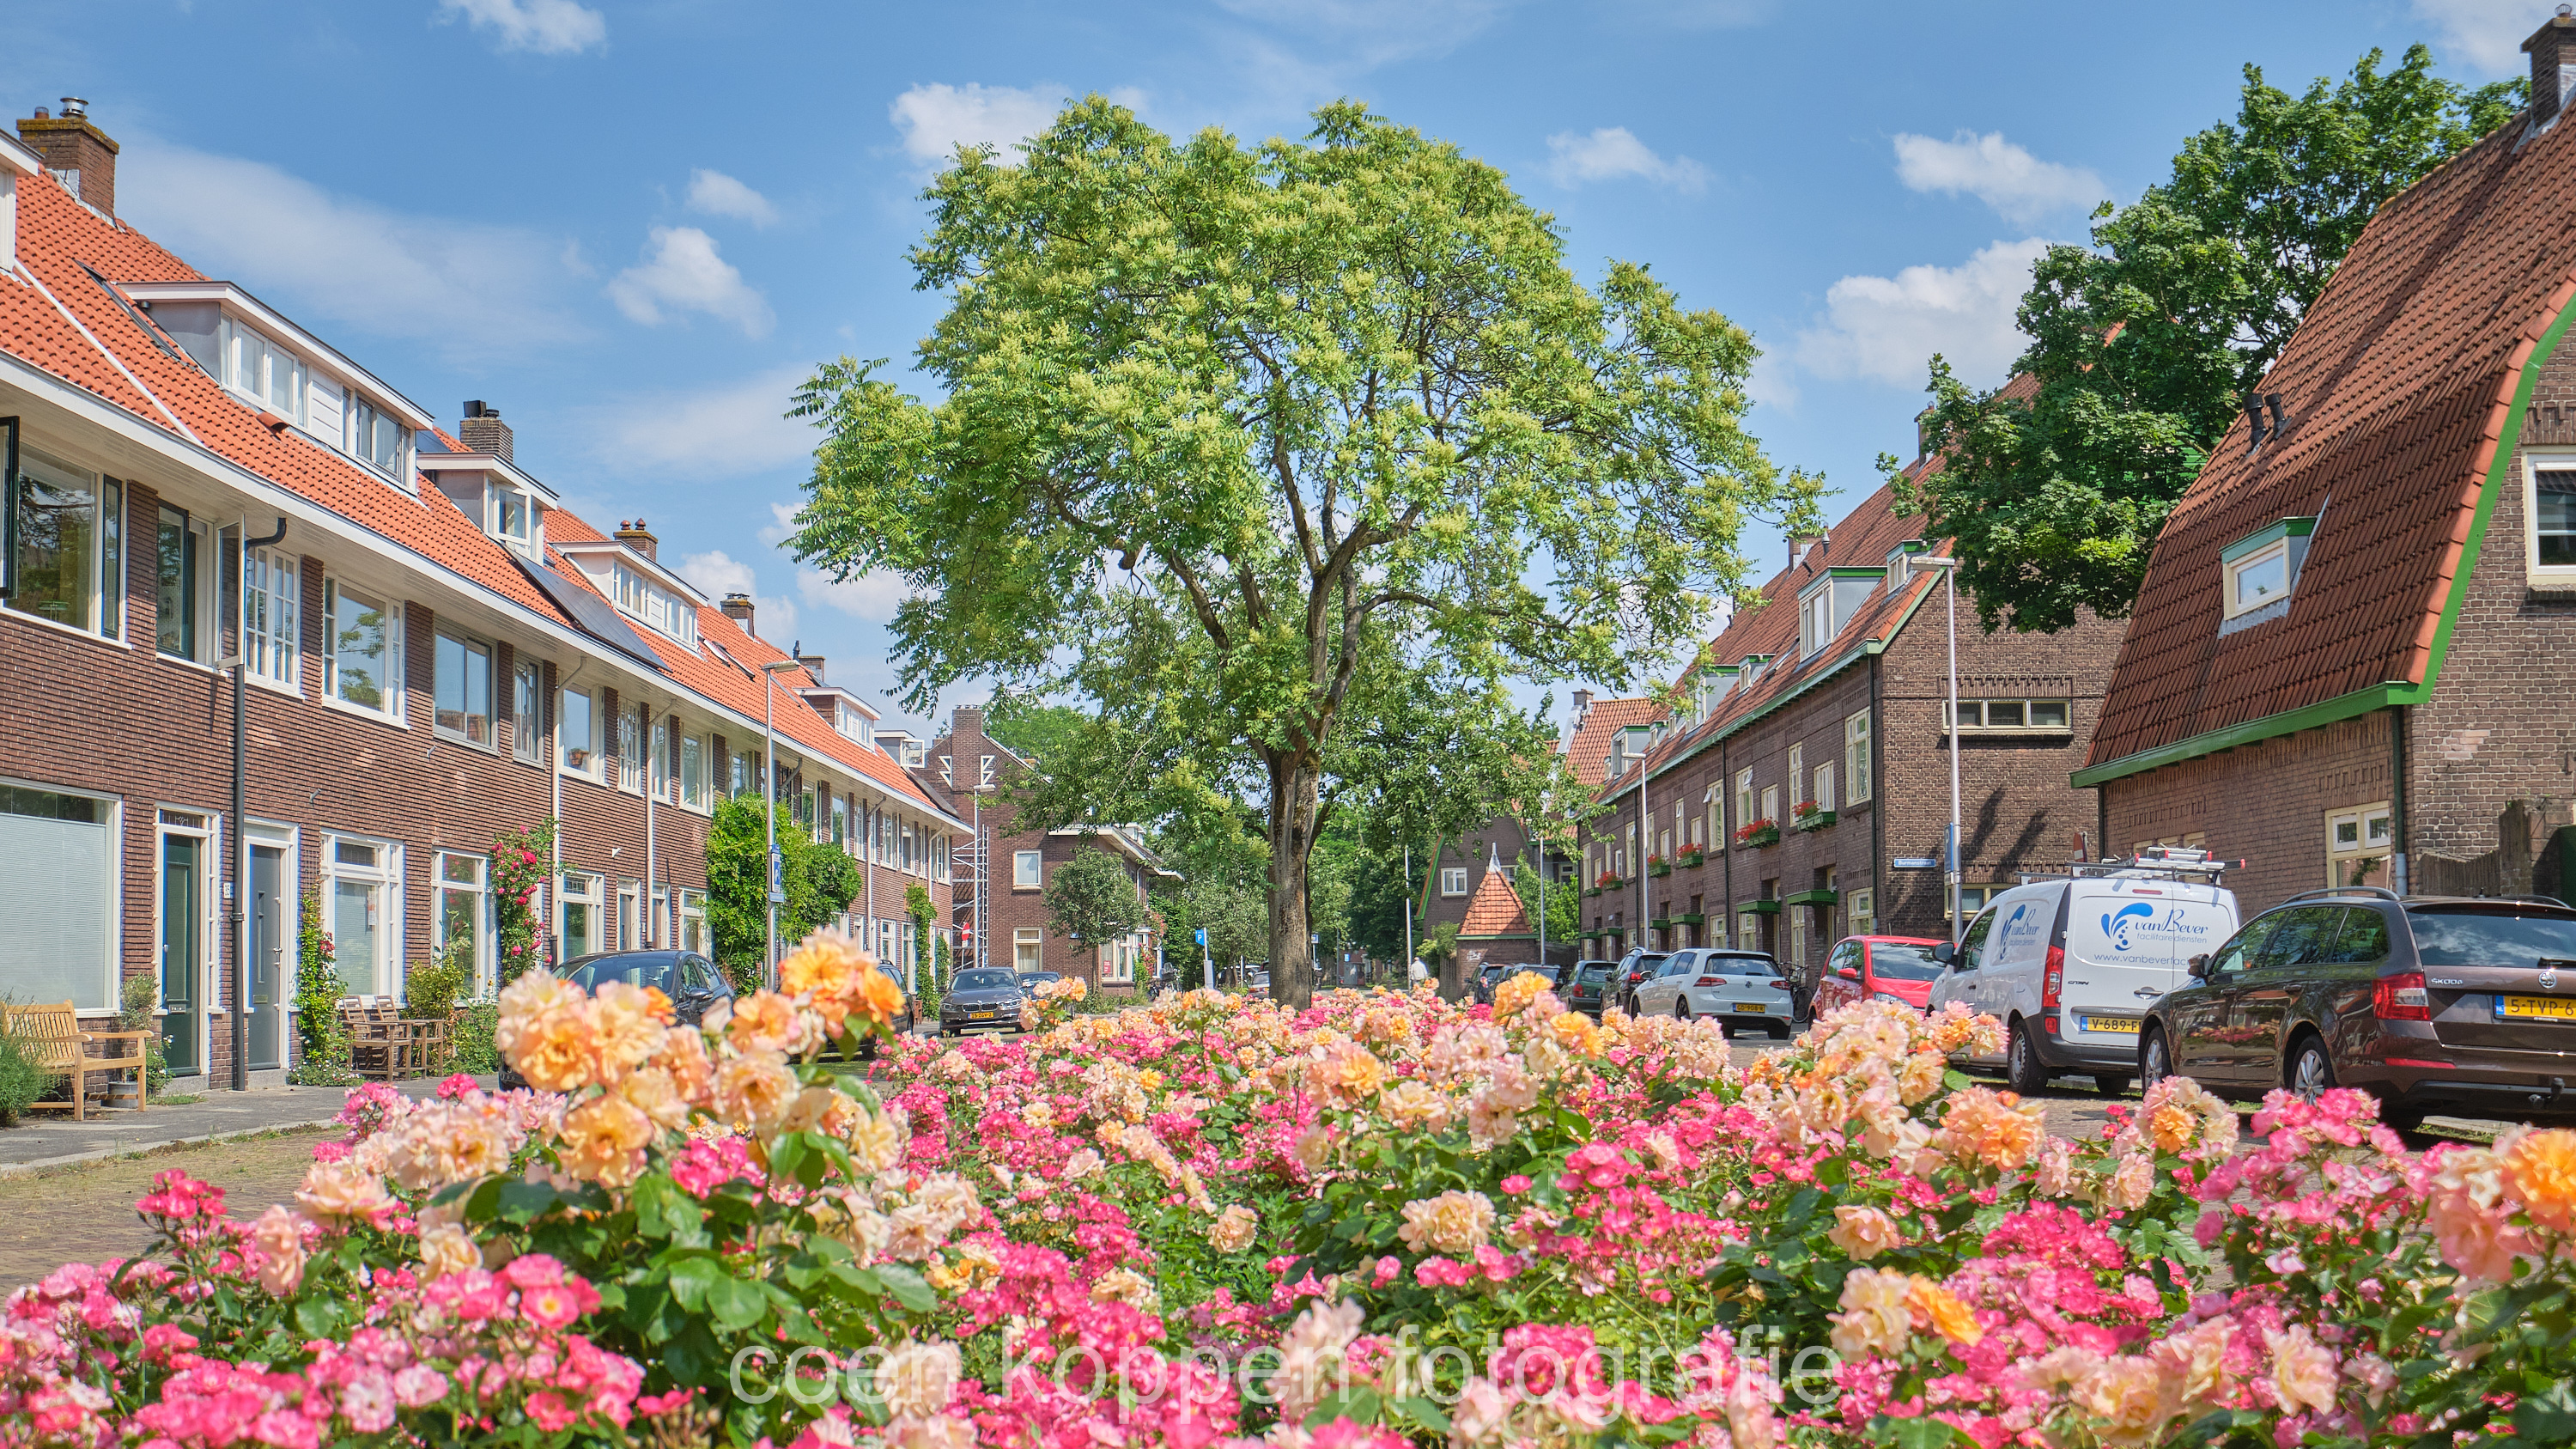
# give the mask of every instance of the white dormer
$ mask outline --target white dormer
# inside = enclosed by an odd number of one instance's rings
[[[545,517],[560,501],[554,490],[516,468],[510,460],[488,452],[445,452],[441,443],[437,449],[420,451],[416,460],[418,469],[489,536],[533,561],[542,560],[545,548]]]
[[[878,742],[877,723],[880,715],[855,694],[835,686],[817,685],[799,689],[799,693],[836,732],[864,748],[875,748]]]
[[[23,176],[31,176],[43,168],[42,158],[35,152],[4,132],[0,132],[0,270],[12,270],[16,264],[17,180]]]
[[[641,552],[614,540],[554,541],[553,548],[574,563],[623,615],[688,648],[698,645],[697,611],[708,602],[694,587]]]
[[[117,288],[167,331],[197,365],[248,408],[358,462],[409,492],[414,487],[415,433],[435,426],[435,417],[232,282],[223,281],[119,282]]]

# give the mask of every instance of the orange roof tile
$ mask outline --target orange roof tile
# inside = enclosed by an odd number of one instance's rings
[[[1489,865],[1476,891],[1469,900],[1460,930],[1460,938],[1493,938],[1535,935],[1516,891],[1508,880],[1506,871]]]
[[[1606,761],[1613,736],[1622,728],[1649,723],[1664,712],[1657,700],[1645,697],[1597,700],[1590,704],[1565,747],[1569,769],[1581,784],[1598,787],[1606,776]]]
[[[2089,760],[2098,766],[2387,684],[2427,684],[2437,625],[2467,567],[2464,549],[2526,360],[2576,290],[2576,124],[2562,123],[2528,143],[2519,117],[2382,206],[2304,319],[2259,390],[2283,397],[2285,431],[2249,453],[2249,423],[2240,416],[2162,530],[2112,678]],[[2285,616],[2222,634],[2221,550],[2284,517],[2318,517]]]

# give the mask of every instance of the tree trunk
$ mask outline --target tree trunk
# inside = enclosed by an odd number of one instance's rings
[[[1306,881],[1320,803],[1320,770],[1290,757],[1273,756],[1270,767],[1271,798],[1268,823],[1270,998],[1297,1011],[1310,1005],[1314,987],[1313,964],[1310,952]]]

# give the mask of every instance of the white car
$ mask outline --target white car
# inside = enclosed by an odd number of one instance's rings
[[[1760,1025],[1773,1037],[1786,1038],[1793,1032],[1793,1002],[1788,983],[1767,953],[1696,948],[1676,951],[1667,956],[1655,976],[1639,984],[1635,991],[1636,1015],[1672,1015],[1686,1020],[1697,1017],[1719,1017],[1729,1031],[1741,1026]]]
[[[2137,1071],[2140,1034],[2147,1010],[2161,996],[2188,983],[2188,962],[2231,938],[2239,925],[2234,893],[2209,881],[2214,872],[2180,871],[2143,862],[2135,867],[2088,867],[2075,877],[2036,881],[1999,892],[1969,926],[1956,949],[1938,945],[1933,954],[1946,968],[1930,992],[1931,1010],[1956,1000],[2005,1024],[2008,1042],[2001,1062],[2013,1091],[2038,1092],[2060,1073],[2086,1073],[2105,1096],[2125,1092]]]

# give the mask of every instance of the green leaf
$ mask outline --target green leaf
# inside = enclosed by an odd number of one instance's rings
[[[711,1256],[697,1255],[677,1259],[667,1266],[666,1275],[672,1295],[684,1309],[692,1313],[703,1311],[710,1291],[716,1283],[729,1278],[722,1265]]]
[[[1437,1434],[1447,1435],[1452,1421],[1437,1402],[1423,1397],[1408,1397],[1396,1401],[1393,1407],[1405,1417]]]
[[[771,1307],[769,1295],[762,1286],[723,1274],[707,1286],[705,1300],[711,1316],[718,1327],[729,1331],[739,1331],[759,1322]]]
[[[890,1263],[879,1265],[872,1271],[901,1305],[915,1313],[930,1313],[937,1307],[937,1296],[917,1270],[905,1264]]]
[[[520,1179],[503,1179],[499,1183],[497,1209],[499,1217],[511,1223],[524,1225],[551,1212],[563,1198],[551,1184]]]
[[[1882,1415],[1870,1422],[1870,1440],[1875,1443],[1889,1445],[1896,1449],[1951,1449],[1953,1445],[1976,1449],[1976,1441],[1955,1426],[1943,1420],[1927,1417],[1898,1418]]]

